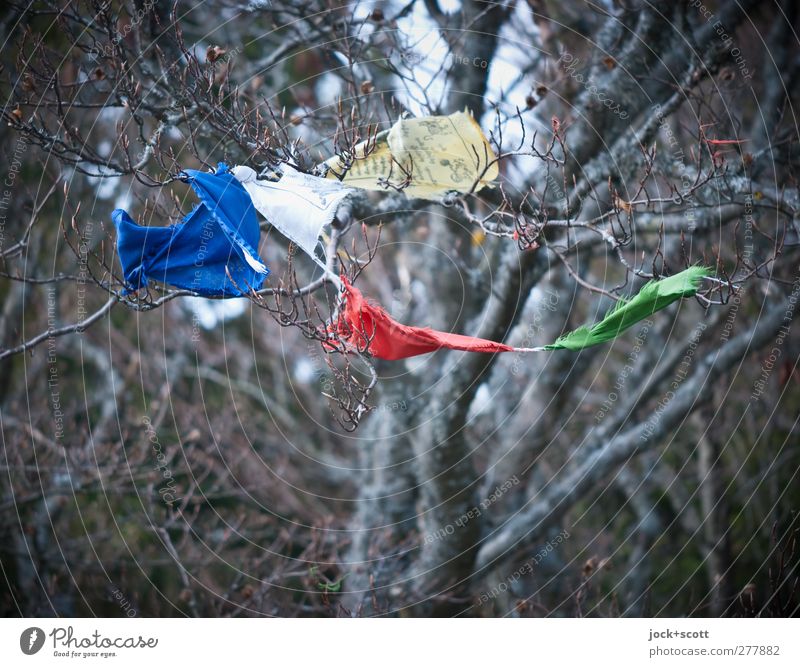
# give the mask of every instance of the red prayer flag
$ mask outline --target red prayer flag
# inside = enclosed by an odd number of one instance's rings
[[[345,293],[343,306],[338,319],[338,334],[361,352],[367,352],[377,358],[388,360],[397,360],[431,352],[444,348],[475,352],[493,353],[514,351],[513,347],[492,341],[463,335],[404,325],[396,321],[380,306],[370,304],[363,296],[360,291],[349,283],[343,276],[342,281]]]

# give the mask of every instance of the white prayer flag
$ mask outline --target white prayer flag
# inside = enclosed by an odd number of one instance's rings
[[[318,263],[324,266],[316,256],[315,251],[323,227],[331,222],[341,201],[354,190],[338,182],[302,173],[287,164],[281,164],[282,176],[279,181],[259,180],[255,171],[247,166],[236,166],[230,170],[249,194],[256,209],[281,233],[302,249]]]

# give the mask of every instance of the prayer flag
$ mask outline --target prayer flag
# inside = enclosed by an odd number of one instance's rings
[[[371,190],[385,190],[389,187],[399,188],[409,197],[437,200],[450,191],[467,192],[474,186],[476,191],[490,187],[499,174],[497,157],[479,125],[468,111],[463,111],[444,116],[432,116],[398,120],[389,131],[356,146],[349,156],[339,155],[326,161],[328,179],[338,179],[345,184]]]
[[[246,166],[237,166],[232,168],[231,172],[249,194],[256,209],[282,234],[297,245],[316,261],[324,266],[315,255],[315,250],[324,226],[331,223],[341,201],[354,190],[335,181],[302,173],[287,164],[281,164],[282,176],[278,182],[257,178],[256,171]]]
[[[111,215],[117,230],[117,247],[126,283],[126,292],[134,292],[147,286],[149,280],[157,280],[178,288],[191,290],[203,296],[239,296],[250,288],[259,289],[269,271],[258,256],[257,248],[260,235],[259,225],[250,196],[224,163],[220,163],[215,174],[186,169],[182,176],[200,198],[200,203],[179,223],[165,227],[145,227],[138,225],[123,209],[116,209]]]
[[[411,357],[444,348],[487,353],[512,351],[514,348],[504,344],[463,335],[404,325],[392,319],[382,307],[368,303],[359,290],[342,277],[344,292],[344,306],[339,315],[338,331],[341,336],[361,352],[368,352],[375,357],[388,360],[396,360]]]
[[[710,275],[711,270],[704,267],[692,266],[677,274],[667,278],[651,281],[644,285],[636,295],[629,299],[621,299],[606,315],[601,321],[590,327],[583,326],[561,337],[551,344],[544,346],[548,350],[565,349],[578,350],[614,339],[624,331],[679,299],[694,296],[702,279]]]

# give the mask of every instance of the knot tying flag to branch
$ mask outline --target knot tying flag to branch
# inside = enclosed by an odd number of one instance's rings
[[[200,199],[200,203],[179,223],[165,227],[144,227],[139,225],[122,209],[113,210],[112,219],[117,229],[117,248],[126,284],[126,292],[133,292],[146,287],[151,279],[206,296],[239,296],[250,288],[259,289],[269,271],[260,258],[257,251],[260,235],[259,225],[250,196],[224,163],[219,163],[216,174],[187,169],[182,175]]]
[[[696,294],[700,280],[710,274],[710,270],[703,267],[691,267],[676,275],[647,283],[631,300],[622,300],[598,323],[590,327],[581,327],[548,345],[531,348],[517,348],[484,339],[400,324],[381,307],[369,303],[358,290],[343,277],[343,305],[338,317],[336,333],[360,352],[366,352],[377,358],[388,360],[397,360],[435,351],[442,348],[485,353],[512,352],[539,352],[548,350],[567,349],[575,351],[612,340],[630,327],[680,298],[690,297]]]

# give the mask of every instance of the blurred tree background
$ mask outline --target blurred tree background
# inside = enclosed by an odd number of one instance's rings
[[[800,293],[797,156],[798,20],[793,0],[676,2],[409,0],[377,2],[11,0],[3,8],[0,222],[0,607],[6,615],[197,616],[547,616],[785,616],[797,613],[800,379],[796,305]],[[379,378],[359,424],[328,396],[355,381],[286,313],[292,303],[260,308],[257,299],[208,300],[157,285],[146,294],[122,297],[111,210],[122,206],[144,225],[166,226],[191,208],[195,195],[174,177],[181,168],[207,169],[221,160],[265,170],[287,161],[306,170],[387,128],[400,118],[466,110],[475,114],[500,157],[499,187],[425,203],[397,191],[357,193],[342,207],[331,231],[351,267],[363,268],[358,286],[401,321],[534,347],[593,320],[646,281],[702,262],[717,272],[696,298],[673,305],[609,344],[574,353],[484,355],[443,351],[397,363],[366,359]],[[314,285],[314,297],[327,317],[337,292],[264,221],[260,251],[273,271],[267,288]]]

